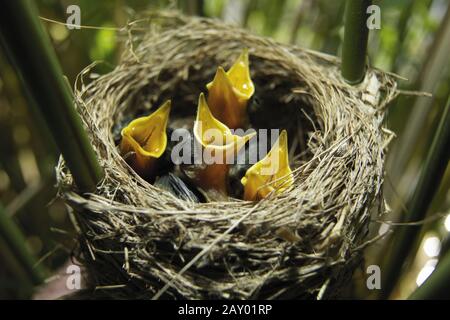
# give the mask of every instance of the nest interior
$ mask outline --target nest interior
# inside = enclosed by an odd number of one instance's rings
[[[80,243],[77,258],[83,263],[88,275],[88,287],[98,289],[93,293],[112,298],[176,298],[199,299],[206,298],[237,299],[260,298],[326,298],[336,296],[360,263],[371,217],[384,211],[381,190],[383,175],[384,150],[392,134],[382,127],[386,105],[396,96],[396,83],[393,77],[375,69],[368,69],[365,81],[360,86],[349,86],[341,79],[338,58],[278,43],[217,21],[200,18],[188,18],[173,12],[154,12],[130,26],[128,45],[119,65],[112,71],[85,84],[82,77],[91,73],[91,66],[82,73],[75,89],[76,104],[105,173],[105,178],[93,194],[79,194],[70,174],[61,158],[57,171],[60,194],[73,210]],[[234,199],[224,202],[193,203],[184,201],[140,178],[123,160],[117,147],[117,132],[130,118],[152,111],[168,98],[172,99],[174,117],[185,118],[195,114],[199,92],[206,92],[205,84],[212,80],[217,65],[229,66],[243,48],[249,48],[251,73],[262,109],[250,116],[259,128],[288,128],[295,180],[293,187],[281,194],[274,195],[259,202],[250,202]]]

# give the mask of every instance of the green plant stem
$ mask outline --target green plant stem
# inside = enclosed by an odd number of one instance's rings
[[[33,1],[25,0],[6,1],[0,11],[0,41],[23,82],[38,106],[70,170],[79,189],[83,191],[93,191],[102,177],[102,171],[98,163],[94,152],[85,132],[78,114],[73,106],[73,99],[69,89],[63,78],[61,69],[51,45],[50,39],[42,27],[38,18],[38,14]]]
[[[396,27],[398,31],[397,36],[397,42],[394,49],[392,56],[392,60],[391,71],[395,73],[398,71],[402,55],[402,52],[406,43],[405,44],[405,40],[408,30],[407,26],[409,21],[412,17],[413,9],[417,1],[418,0],[411,0],[402,10]]]
[[[450,299],[450,253],[447,253],[439,262],[436,268],[433,272],[421,286],[414,291],[408,299],[413,300],[443,299]]]
[[[25,189],[27,185],[22,173],[19,161],[18,151],[12,135],[12,127],[9,122],[4,119],[0,119],[0,126],[2,131],[0,138],[0,167],[2,167],[8,175],[9,179],[10,179],[12,188],[18,193]]]
[[[22,114],[23,112],[19,111],[27,108],[28,101],[28,112],[17,120],[27,126],[32,137],[30,144],[37,159],[39,159],[38,164],[39,170],[42,175],[46,176],[53,173],[55,164],[57,161],[58,150],[52,136],[47,127],[43,118],[33,100],[26,91],[21,89],[20,83],[18,78],[12,67],[6,59],[3,52],[0,52],[0,75],[3,80],[3,90],[2,91],[5,102],[8,107],[4,108],[7,114],[0,113],[0,120],[2,128],[2,136],[0,140],[12,135],[13,124],[17,125],[15,120],[11,121],[14,114]],[[9,153],[0,152],[5,158]],[[14,105],[14,113],[12,110],[8,112],[12,105]],[[21,120],[22,117],[27,118]],[[24,190],[22,188],[17,191]]]
[[[398,100],[395,110],[399,110],[399,112],[408,112],[409,115],[405,126],[393,151],[392,158],[393,163],[390,172],[390,176],[395,185],[399,185],[401,177],[413,157],[414,149],[420,138],[424,133],[425,125],[429,118],[430,112],[434,99],[429,97],[418,97],[414,100],[405,97]],[[436,92],[438,84],[445,79],[445,70],[448,63],[448,57],[450,53],[450,7],[448,7],[445,15],[434,38],[432,43],[426,50],[430,53],[426,55],[424,63],[414,84],[410,89],[433,93]],[[399,121],[404,123],[404,117],[401,113]],[[411,101],[415,102],[411,107]]]
[[[308,13],[310,11],[313,4],[312,0],[304,0],[300,2],[300,4],[297,10],[296,10],[291,29],[290,35],[290,39],[289,43],[291,44],[295,44],[297,40],[298,32],[303,20]]]
[[[38,266],[36,266],[36,260],[30,252],[26,244],[26,240],[19,228],[17,226],[6,213],[3,207],[0,204],[0,237],[2,237],[12,253],[13,253],[16,259],[24,269],[27,273],[31,281],[36,285],[43,283],[45,279],[43,270]]]
[[[449,97],[439,124],[434,136],[433,141],[420,174],[419,180],[408,206],[409,211],[403,213],[403,217],[402,222],[416,222],[421,220],[425,217],[431,203],[435,194],[438,189],[449,161],[450,151],[450,97]],[[401,272],[402,267],[409,254],[421,227],[417,225],[408,225],[399,228],[393,236],[392,247],[385,266],[383,269],[383,277],[381,298],[387,298],[396,284]]]
[[[347,0],[344,15],[344,36],[342,52],[342,65],[341,73],[346,82],[353,85],[361,82],[364,78],[366,66],[367,43],[369,30],[366,23],[368,18],[367,9],[371,4],[372,0]]]

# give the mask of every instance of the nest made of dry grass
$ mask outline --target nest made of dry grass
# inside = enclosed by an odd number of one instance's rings
[[[173,12],[154,12],[130,26],[130,38],[121,62],[112,72],[101,76],[86,85],[81,81],[77,84],[75,93],[77,106],[106,176],[93,194],[81,195],[73,185],[72,177],[61,159],[57,172],[60,194],[73,209],[79,232],[80,252],[78,257],[83,263],[89,276],[88,286],[104,289],[102,295],[114,298],[236,298],[324,298],[336,296],[361,261],[361,251],[367,242],[366,237],[371,214],[378,214],[383,210],[381,188],[383,181],[384,150],[392,134],[382,127],[386,105],[397,93],[394,78],[378,70],[368,69],[365,81],[359,86],[348,86],[340,76],[338,60],[334,57],[278,43],[217,21],[200,18],[188,18]],[[266,99],[282,110],[290,110],[297,114],[274,122],[289,129],[295,174],[295,185],[286,192],[265,199],[257,203],[235,200],[227,202],[189,203],[153,186],[139,177],[121,157],[114,141],[118,123],[131,116],[154,109],[167,98],[172,98],[173,113],[182,117],[195,114],[198,95],[212,78],[218,65],[229,66],[244,47],[249,49],[252,76],[258,92],[266,93]],[[82,75],[89,74],[89,67]]]

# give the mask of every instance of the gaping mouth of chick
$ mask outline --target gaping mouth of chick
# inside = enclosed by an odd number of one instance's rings
[[[233,134],[227,126],[215,118],[211,112],[205,98],[204,94],[202,93],[199,98],[197,116],[194,126],[194,135],[197,141],[205,148],[212,148],[216,152],[223,152],[225,157],[227,152],[235,152],[243,146],[244,146],[246,142],[252,138],[257,133],[251,133],[243,137]]]
[[[167,146],[166,125],[167,127],[168,117],[170,110],[170,101],[168,101],[152,114],[146,117],[139,118],[133,121],[126,127],[122,131],[122,136],[123,138],[121,148],[123,152],[127,149],[131,149],[136,153],[148,157],[159,158],[164,152]]]

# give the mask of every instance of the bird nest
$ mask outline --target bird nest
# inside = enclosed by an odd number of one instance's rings
[[[366,238],[371,217],[384,211],[381,190],[383,179],[384,150],[393,134],[382,127],[386,106],[397,94],[394,77],[378,70],[369,68],[363,83],[357,86],[346,85],[340,74],[340,63],[335,57],[278,43],[215,20],[185,16],[169,12],[155,12],[129,26],[129,41],[120,63],[113,71],[101,76],[94,75],[90,67],[82,74],[75,88],[76,104],[106,177],[92,194],[83,194],[78,191],[62,159],[58,165],[57,174],[61,197],[71,206],[79,235],[77,258],[84,266],[88,276],[87,287],[94,289],[93,297],[101,292],[103,297],[124,298],[248,299],[329,298],[338,295],[362,260],[362,250],[371,241]],[[293,186],[284,192],[253,202],[230,198],[226,201],[194,202],[183,200],[143,179],[133,171],[120,154],[117,145],[117,132],[131,119],[141,114],[147,114],[168,99],[172,100],[172,113],[177,120],[195,116],[198,96],[213,77],[218,65],[229,66],[244,47],[249,49],[251,72],[260,105],[249,118],[260,128],[283,128],[288,130],[291,165],[295,177]],[[93,76],[89,84],[84,84],[83,77],[88,74]]]

